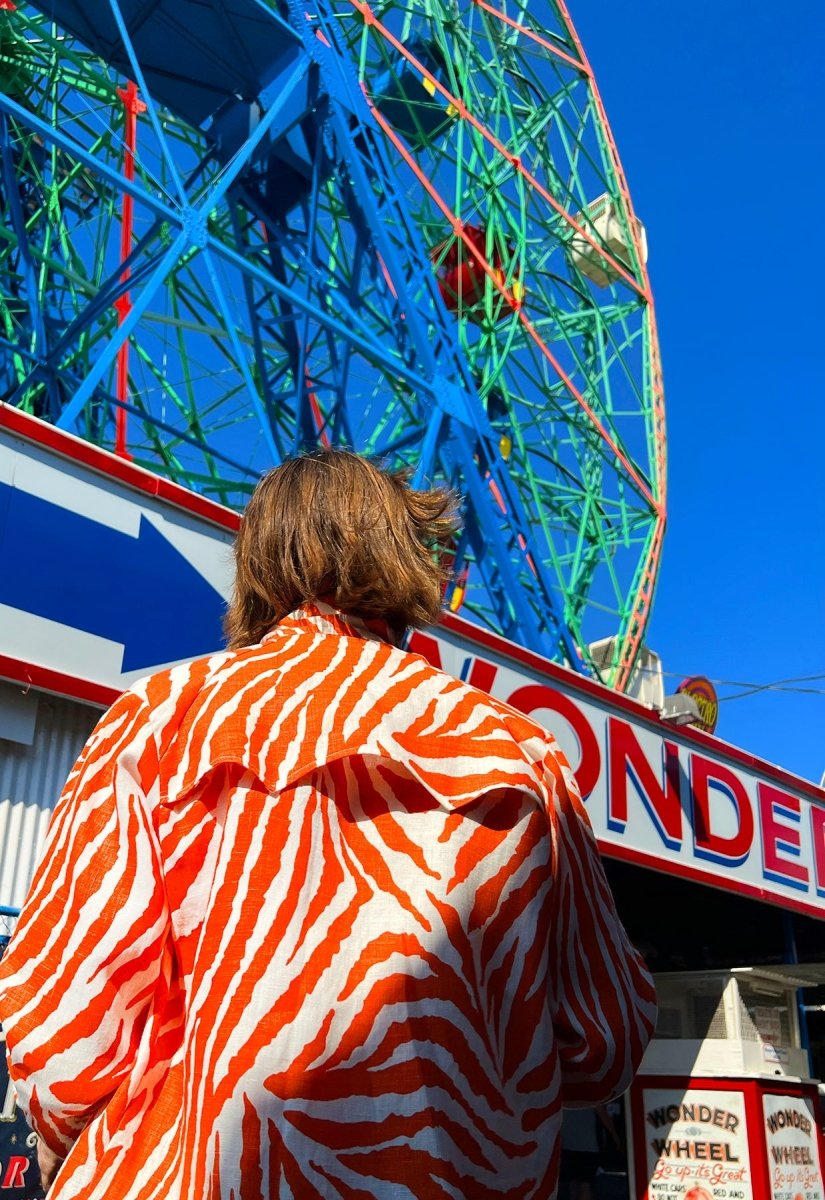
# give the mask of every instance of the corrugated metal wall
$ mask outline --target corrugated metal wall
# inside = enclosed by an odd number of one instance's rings
[[[41,852],[49,819],[70,770],[100,715],[100,710],[84,704],[32,691],[26,694],[26,705],[36,706],[29,743],[15,739],[21,737],[19,720],[13,730],[0,723],[0,906],[20,908]],[[0,711],[6,692],[9,698],[19,702],[20,686],[3,683],[0,687]],[[18,695],[12,695],[11,689],[16,686]]]

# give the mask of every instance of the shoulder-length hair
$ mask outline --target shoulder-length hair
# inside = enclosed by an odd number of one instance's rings
[[[385,618],[396,630],[434,623],[440,615],[443,585],[449,574],[443,563],[457,529],[457,500],[449,489],[415,490],[408,485],[408,473],[385,471],[353,452],[335,448],[289,460],[262,477],[247,506],[235,544],[236,586],[223,624],[230,649],[256,644],[275,623],[303,604],[320,600],[353,615]]]

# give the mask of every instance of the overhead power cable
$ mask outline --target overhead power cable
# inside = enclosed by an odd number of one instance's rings
[[[798,684],[811,683],[825,679],[825,671],[812,674],[793,677],[766,682],[731,680],[707,677],[716,688],[723,688],[727,687],[743,689],[731,695],[719,695],[719,703],[744,698],[766,692],[780,692],[788,694],[825,695],[825,687],[818,688],[792,686]],[[661,674],[668,677],[683,679],[688,678],[687,672],[659,671],[655,668],[641,667],[640,672],[650,674]]]

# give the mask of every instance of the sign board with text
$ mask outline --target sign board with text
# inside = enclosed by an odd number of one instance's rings
[[[806,1096],[765,1094],[762,1098],[770,1189],[770,1200],[825,1200],[817,1121],[812,1100]]]
[[[655,711],[509,645],[505,641],[454,620],[432,632],[414,634],[409,645],[438,665],[528,714],[554,734],[573,769],[599,843],[606,854],[792,908],[820,918],[825,917],[825,792],[701,732],[669,726]]]
[[[0,550],[4,565],[0,587],[0,677],[105,705],[135,678],[166,663],[220,649],[220,618],[231,584],[231,543],[240,518],[234,513],[0,403]],[[438,666],[522,710],[552,732],[571,764],[602,850],[611,856],[817,916],[825,918],[825,791],[699,731],[672,727],[657,712],[455,617],[447,616],[437,630],[412,634],[409,647]]]
[[[697,1086],[687,1089],[644,1088],[642,1092],[643,1124],[641,1134],[645,1140],[648,1198],[654,1200],[756,1200],[750,1163],[744,1093],[734,1090],[722,1091]]]
[[[637,1076],[629,1092],[632,1155],[632,1200],[825,1200],[816,1084],[802,1081],[779,1084],[768,1077],[682,1078],[662,1076]]]

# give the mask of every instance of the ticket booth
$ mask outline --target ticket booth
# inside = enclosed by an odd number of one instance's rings
[[[825,983],[825,965],[771,966],[720,971],[667,973],[656,978],[660,1009],[656,1034],[627,1098],[629,1194],[635,1200],[823,1200],[825,1193],[818,1090],[800,1034],[796,989]]]

